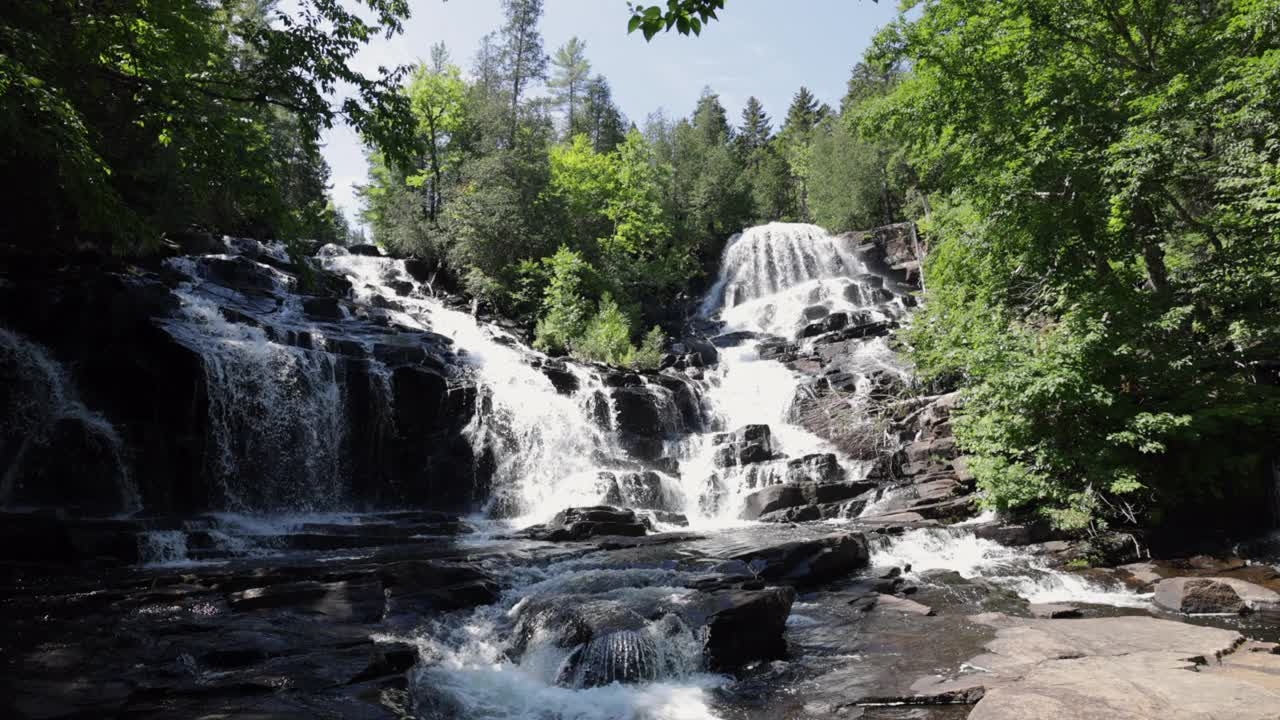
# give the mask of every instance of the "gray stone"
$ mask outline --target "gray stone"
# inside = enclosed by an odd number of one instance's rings
[[[1163,580],[1156,584],[1154,601],[1156,605],[1169,610],[1189,614],[1239,613],[1259,610],[1280,610],[1280,594],[1259,585],[1232,578],[1212,578],[1178,577]]]

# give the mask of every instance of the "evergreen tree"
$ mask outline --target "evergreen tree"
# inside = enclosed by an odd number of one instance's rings
[[[812,142],[815,129],[830,110],[824,105],[820,105],[817,99],[807,88],[802,86],[794,97],[779,135],[783,155],[789,165],[790,171],[797,181],[797,204],[801,218],[807,222],[811,221],[812,215],[810,206],[808,181],[812,156]]]
[[[742,112],[742,124],[737,135],[737,139],[740,147],[747,152],[757,151],[765,147],[772,138],[771,122],[760,101],[752,95],[747,101]]]
[[[706,86],[700,97],[692,119],[692,124],[702,136],[702,142],[707,147],[724,144],[731,139],[731,129],[727,119],[727,115],[718,95]]]
[[[591,66],[585,55],[585,43],[573,36],[567,43],[557,49],[551,61],[553,69],[552,77],[548,84],[552,90],[555,101],[564,114],[566,133],[569,138],[589,127],[582,107],[586,104],[587,86],[591,81],[590,74]]]
[[[509,113],[507,147],[514,147],[517,141],[521,102],[524,96],[537,81],[546,79],[548,60],[543,48],[543,42],[538,26],[543,10],[543,0],[502,0],[506,20],[500,31],[500,64],[507,87]]]
[[[620,111],[614,103],[610,86],[603,76],[597,75],[587,85],[584,112],[584,131],[589,137],[596,152],[607,152],[618,146],[625,137],[625,121]]]

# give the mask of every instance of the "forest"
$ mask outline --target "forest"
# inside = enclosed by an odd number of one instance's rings
[[[581,40],[546,49],[539,31],[543,0],[502,0],[505,21],[474,48],[433,47],[424,63],[368,77],[352,69],[352,59],[366,43],[398,33],[411,8],[407,0],[364,0],[359,13],[334,0],[305,0],[288,12],[273,0],[50,0],[6,4],[0,15],[0,168],[13,182],[6,196],[5,241],[31,252],[93,251],[133,256],[159,251],[166,237],[193,229],[289,241],[356,242],[360,234],[329,201],[319,135],[337,122],[357,129],[367,146],[372,171],[359,191],[367,239],[393,254],[438,263],[461,291],[527,326],[539,350],[620,365],[655,366],[683,305],[707,285],[727,240],[745,227],[769,221],[810,221],[833,232],[915,221],[928,247],[921,307],[895,340],[926,391],[961,388],[967,400],[954,428],[989,507],[1044,514],[1065,529],[1163,523],[1207,500],[1255,496],[1268,477],[1280,428],[1280,1],[1161,2],[1154,0],[935,0],[908,4],[852,68],[845,96],[824,101],[800,86],[788,108],[765,108],[755,98],[733,119],[710,87],[685,117],[624,118]],[[686,0],[620,14],[618,32],[713,32],[724,1]]]

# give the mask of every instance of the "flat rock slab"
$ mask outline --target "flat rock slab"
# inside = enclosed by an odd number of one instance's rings
[[[1082,619],[1065,622],[1042,619],[1018,619],[999,614],[984,614],[971,619],[997,629],[996,638],[985,645],[989,652],[970,660],[967,665],[980,671],[953,680],[921,679],[912,688],[922,695],[982,687],[983,695],[969,716],[970,720],[1046,720],[1064,718],[1080,720],[1273,720],[1280,716],[1280,692],[1275,688],[1273,674],[1280,673],[1280,656],[1256,652],[1240,660],[1244,639],[1238,632],[1140,616]]]
[[[1078,618],[1082,615],[1080,610],[1074,606],[1062,604],[1054,604],[1034,603],[1029,606],[1029,610],[1034,618],[1053,619]]]

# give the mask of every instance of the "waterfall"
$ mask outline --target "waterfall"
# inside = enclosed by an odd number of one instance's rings
[[[547,374],[535,367],[547,358],[527,348],[506,331],[478,320],[474,315],[451,308],[434,296],[430,286],[415,279],[408,271],[404,260],[346,254],[339,248],[328,246],[322,253],[325,266],[350,278],[357,301],[372,302],[374,297],[396,296],[395,304],[385,309],[388,321],[400,327],[432,331],[450,338],[459,350],[460,360],[474,371],[481,392],[477,410],[465,432],[477,457],[492,463],[490,511],[494,514],[544,520],[566,506],[589,504],[601,501],[598,471],[625,456],[613,431],[613,402],[598,373],[573,364],[566,366],[572,388],[567,394],[559,391]]]
[[[82,487],[80,478],[43,478],[27,476],[47,469],[40,466],[56,457],[106,458],[114,487],[109,494],[117,495],[116,510],[134,512],[142,508],[138,490],[131,477],[121,437],[111,423],[83,404],[69,373],[44,347],[14,332],[0,327],[0,369],[5,387],[22,389],[8,394],[0,408],[0,458],[6,463],[0,481],[0,506],[12,506],[31,494],[21,487],[25,478],[38,485],[71,482]],[[79,466],[68,469],[78,474],[92,473],[98,470],[85,460],[79,460]],[[74,505],[86,499],[76,497],[55,497],[49,500]],[[32,459],[32,455],[43,450],[47,457]],[[54,488],[33,488],[31,492],[48,491]],[[92,483],[102,482],[103,478],[93,478]]]
[[[749,425],[769,425],[775,452],[794,459],[821,453],[837,453],[841,466],[852,470],[850,480],[862,475],[861,465],[839,454],[830,442],[793,423],[793,407],[802,378],[779,361],[761,357],[762,337],[771,342],[792,342],[808,324],[838,315],[865,323],[896,320],[906,312],[901,301],[883,289],[883,279],[870,273],[843,240],[812,224],[771,223],[736,234],[725,248],[718,277],[700,305],[700,318],[722,320],[721,337],[749,337],[757,340],[721,347],[719,365],[709,373],[706,398],[718,429],[731,430]],[[685,488],[694,493],[707,493],[706,477],[728,501],[689,509],[711,521],[729,522],[736,517],[744,494],[759,486],[760,473],[713,467],[714,442],[708,437],[695,437],[683,449],[683,467],[689,470]],[[848,362],[857,373],[858,395],[866,395],[869,377],[876,373],[905,374],[885,341],[881,338],[864,340],[847,352]]]
[[[222,509],[241,511],[327,511],[341,507],[346,499],[346,479],[343,466],[346,427],[345,390],[341,381],[341,359],[327,348],[323,329],[303,317],[289,281],[268,265],[254,262],[262,277],[274,278],[271,295],[237,294],[220,285],[205,282],[209,261],[230,260],[230,255],[171,259],[169,266],[189,277],[174,290],[181,303],[178,315],[162,323],[171,336],[200,355],[203,364],[208,403],[209,471],[222,495]],[[246,317],[236,314],[237,304],[276,304],[270,324],[243,321]],[[227,320],[230,314],[242,322]]]

